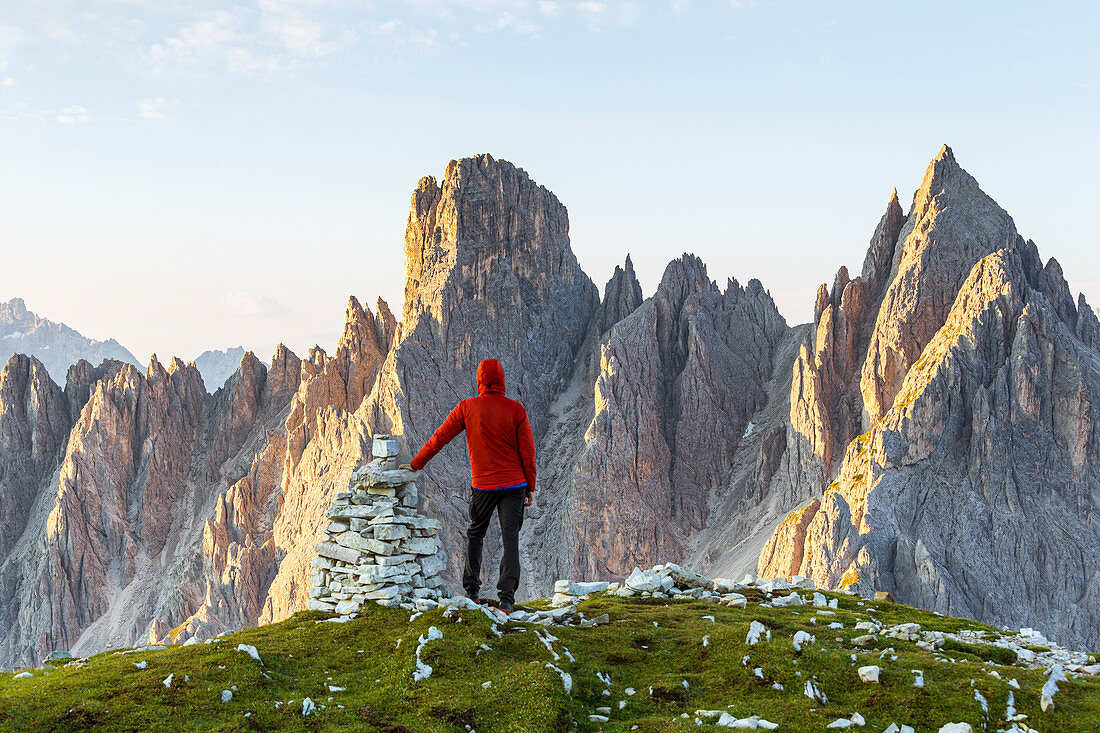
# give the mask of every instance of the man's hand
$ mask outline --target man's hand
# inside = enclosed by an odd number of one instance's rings
[[[525,495],[524,503],[524,507],[528,507],[532,505],[534,500],[534,491],[528,491]]]
[[[405,463],[407,464],[402,464],[397,468],[410,471],[414,471],[415,469],[410,465],[412,464]]]

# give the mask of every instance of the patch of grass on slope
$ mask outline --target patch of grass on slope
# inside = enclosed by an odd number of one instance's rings
[[[988,731],[1002,724],[1011,678],[1019,680],[1014,705],[1031,726],[1046,731],[1094,731],[1100,716],[1100,681],[1082,678],[1061,683],[1054,711],[1042,714],[1038,704],[1043,672],[985,663],[968,654],[925,652],[912,643],[881,637],[875,648],[854,648],[855,622],[873,619],[886,623],[912,621],[937,630],[990,629],[968,620],[951,619],[892,603],[863,602],[846,595],[825,594],[840,600],[833,617],[809,607],[731,609],[695,601],[634,600],[601,596],[579,606],[588,618],[608,612],[612,623],[594,628],[508,624],[498,639],[484,614],[464,610],[445,620],[441,611],[428,612],[410,625],[408,612],[371,606],[350,623],[316,623],[327,614],[303,612],[284,622],[231,634],[218,643],[131,654],[104,653],[90,659],[86,667],[40,668],[30,680],[0,675],[0,731],[137,730],[248,731],[252,730],[430,732],[475,729],[481,733],[524,731],[694,731],[719,729],[694,723],[695,709],[723,709],[740,718],[756,714],[780,724],[779,731],[820,731],[831,721],[858,712],[867,719],[866,731],[880,731],[892,722],[914,725],[919,732],[936,731],[945,722],[967,721],[982,731],[983,714],[973,692],[977,688],[989,703]],[[416,640],[434,624],[444,637],[425,645],[420,658],[434,668],[431,677],[414,684]],[[753,619],[770,628],[771,640],[749,647],[745,637]],[[861,683],[856,670],[867,663],[882,666],[881,685]],[[824,706],[805,697],[802,689],[812,676],[829,699]],[[799,629],[815,635],[817,640],[798,654],[790,642]],[[234,649],[240,643],[256,645],[263,664]],[[572,693],[566,694],[560,674],[545,664],[552,663],[573,677]],[[599,706],[612,708],[607,724],[588,720]],[[320,707],[308,717],[302,717],[302,699],[309,697]],[[914,688],[912,669],[924,670],[925,688]],[[236,685],[231,702],[222,704],[220,693]],[[554,636],[549,650],[539,634]],[[828,629],[833,620],[845,624],[843,629]],[[328,685],[347,689],[330,693]],[[172,673],[170,687],[161,682]]]

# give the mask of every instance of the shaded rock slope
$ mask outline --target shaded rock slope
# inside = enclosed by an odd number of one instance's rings
[[[1091,520],[1099,499],[1093,410],[1100,329],[1092,309],[1073,301],[1055,262],[1040,267],[1035,249],[944,149],[933,163],[908,215],[893,196],[872,238],[864,270],[853,280],[844,269],[818,294],[814,324],[789,328],[759,281],[715,283],[693,254],[671,261],[654,295],[644,300],[629,256],[599,292],[571,251],[566,207],[519,168],[486,155],[451,162],[442,180],[424,177],[413,194],[405,237],[406,285],[399,321],[381,299],[372,310],[350,298],[343,334],[333,356],[316,347],[302,359],[280,346],[269,365],[247,352],[222,388],[209,395],[199,370],[174,358],[165,368],[154,357],[144,370],[120,361],[78,362],[60,387],[35,357],[13,356],[0,374],[0,501],[0,666],[36,662],[56,648],[85,652],[147,640],[176,642],[285,618],[307,604],[311,553],[326,524],[322,513],[368,453],[370,435],[391,432],[402,442],[404,459],[426,439],[458,400],[475,393],[476,364],[490,355],[505,363],[509,394],[526,404],[539,449],[539,499],[523,526],[524,596],[544,596],[558,577],[612,578],[672,558],[714,575],[760,566],[762,574],[808,574],[833,587],[853,579],[918,604],[998,622],[1026,622],[1064,641],[1096,641],[1095,536]],[[460,439],[440,453],[418,479],[421,512],[441,520],[448,583],[456,587],[469,486],[467,456]],[[1002,582],[1009,557],[1017,563],[1012,582]]]

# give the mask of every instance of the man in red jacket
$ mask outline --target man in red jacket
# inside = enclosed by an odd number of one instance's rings
[[[511,613],[520,575],[518,538],[525,507],[532,504],[536,481],[535,449],[532,431],[526,411],[520,403],[505,396],[505,376],[501,363],[493,358],[480,362],[477,372],[478,397],[464,399],[459,403],[406,467],[420,471],[434,455],[465,429],[471,465],[471,492],[463,584],[467,597],[479,601],[481,556],[484,536],[495,509],[500,523],[504,551],[497,587],[501,610]]]

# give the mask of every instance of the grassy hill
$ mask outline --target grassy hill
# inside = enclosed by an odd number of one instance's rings
[[[207,644],[132,652],[110,651],[80,662],[31,670],[33,677],[0,676],[0,731],[79,730],[330,730],[402,732],[457,731],[719,731],[714,719],[697,721],[696,710],[723,710],[740,719],[755,715],[778,724],[778,731],[822,731],[833,721],[859,713],[867,724],[854,730],[882,731],[892,723],[912,725],[918,732],[937,731],[944,723],[966,721],[977,731],[1012,728],[1004,719],[1009,693],[1026,726],[1042,731],[1096,731],[1100,726],[1100,678],[1082,676],[1060,683],[1053,710],[1039,710],[1044,672],[1017,665],[1011,652],[988,644],[952,642],[936,653],[881,634],[869,648],[854,645],[856,623],[873,619],[885,626],[912,621],[931,631],[984,630],[990,640],[1000,632],[968,620],[948,618],[893,603],[865,601],[850,595],[825,593],[839,602],[833,614],[807,605],[768,609],[751,600],[743,610],[703,602],[596,596],[578,606],[587,619],[608,613],[610,624],[588,627],[508,623],[497,628],[482,611],[431,611],[411,621],[408,611],[371,606],[347,623],[326,622],[327,614],[307,611],[279,624],[248,629]],[[857,670],[866,664],[882,667],[879,684],[862,682]],[[753,620],[771,631],[754,646],[745,641]],[[829,700],[823,704],[804,695],[806,681],[813,679]],[[791,642],[800,630],[817,637],[799,652]],[[414,683],[419,646],[421,663],[432,668],[430,676]],[[419,644],[434,626],[443,637]],[[915,687],[913,670],[923,670],[924,687]],[[305,697],[317,706],[309,715],[302,715]],[[259,662],[237,646],[254,645]],[[975,691],[988,703],[985,714]]]

